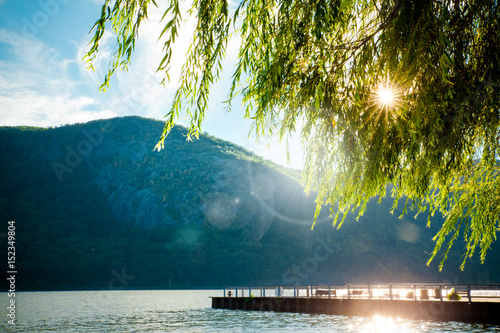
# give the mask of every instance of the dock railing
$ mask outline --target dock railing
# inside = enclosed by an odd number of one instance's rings
[[[267,297],[312,298],[347,299],[376,299],[399,300],[428,301],[426,300],[453,301],[500,301],[500,285],[468,285],[436,283],[416,283],[412,284],[395,283],[391,284],[358,284],[336,285],[285,285],[263,286],[243,286],[225,287],[223,290],[223,297],[243,297],[247,298],[260,297]]]

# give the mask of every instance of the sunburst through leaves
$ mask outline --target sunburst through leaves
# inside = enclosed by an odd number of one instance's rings
[[[394,108],[398,107],[401,101],[401,92],[394,85],[390,84],[383,83],[380,84],[375,93],[375,103],[378,108],[387,111]]]

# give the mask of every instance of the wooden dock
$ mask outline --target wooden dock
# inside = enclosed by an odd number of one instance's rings
[[[225,288],[223,297],[212,297],[212,308],[217,309],[287,312],[350,316],[373,316],[378,315],[386,317],[438,321],[454,321],[500,325],[500,286],[480,286],[484,289],[479,289],[474,286],[459,286],[458,292],[462,294],[461,300],[448,300],[447,294],[437,291],[450,291],[449,286],[439,285],[392,285],[375,287],[368,285],[364,287],[347,285],[331,288],[307,286],[303,287],[293,286],[293,295],[290,287],[233,288],[234,292],[229,288]],[[401,290],[413,290],[403,297],[399,294]],[[479,290],[486,290],[488,293],[480,293]],[[254,293],[261,294],[255,297]],[[464,288],[468,293],[464,293]]]

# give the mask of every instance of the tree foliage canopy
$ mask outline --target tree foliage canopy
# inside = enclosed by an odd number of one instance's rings
[[[500,183],[498,159],[500,151],[500,9],[497,1],[364,0],[354,1],[324,0],[297,1],[293,0],[242,0],[234,10],[226,0],[194,0],[189,13],[197,23],[179,86],[158,148],[185,106],[191,121],[190,135],[197,135],[207,108],[210,87],[219,77],[228,41],[236,33],[241,39],[238,61],[228,96],[229,104],[238,93],[242,94],[247,116],[253,119],[255,132],[260,135],[277,133],[283,138],[300,127],[306,158],[304,180],[307,190],[317,190],[317,214],[323,205],[330,205],[335,224],[340,226],[348,211],[362,214],[370,198],[384,195],[389,184],[396,203],[403,197],[419,212],[427,212],[430,218],[439,211],[447,218],[435,237],[436,245],[430,260],[441,252],[441,268],[451,246],[457,238],[464,238],[466,243],[463,265],[478,249],[483,262],[499,228],[500,204]],[[102,88],[106,87],[113,72],[129,63],[141,22],[147,19],[148,7],[156,4],[154,0],[106,0],[102,8],[102,15],[94,27],[95,34],[86,58],[90,65],[96,56],[104,31],[109,28],[117,35],[116,50]],[[182,19],[179,0],[170,0],[163,21],[164,57],[157,70],[168,73],[173,47]],[[382,86],[396,98],[384,104],[376,94]]]

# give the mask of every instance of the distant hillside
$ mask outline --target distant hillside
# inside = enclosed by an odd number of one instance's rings
[[[358,222],[350,216],[339,231],[332,227],[328,216],[322,216],[314,231],[310,230],[314,209],[314,196],[305,197],[298,182],[299,172],[275,165],[234,144],[206,135],[192,142],[186,142],[184,127],[175,127],[165,143],[165,150],[158,152],[153,150],[163,127],[163,122],[137,117],[126,117],[47,129],[27,127],[0,127],[0,179],[0,219],[6,234],[8,220],[16,220],[16,255],[19,290],[218,287],[239,284],[383,282],[423,281],[477,283],[499,282],[499,252],[497,243],[489,254],[485,266],[472,259],[463,273],[458,270],[461,252],[460,243],[441,273],[425,264],[433,247],[432,237],[442,221],[435,219],[431,229],[425,227],[425,217],[401,221],[389,214],[391,200],[383,200],[381,206],[373,203]],[[6,257],[6,239],[0,238],[2,250]]]

